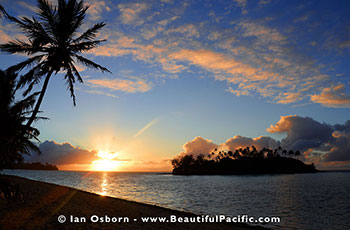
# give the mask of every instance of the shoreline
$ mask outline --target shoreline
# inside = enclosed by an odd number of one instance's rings
[[[43,182],[27,179],[22,177],[6,175],[0,175],[0,177],[10,181],[14,184],[18,184],[22,193],[24,194],[23,203],[8,202],[0,197],[0,223],[1,229],[164,229],[168,230],[175,229],[199,229],[203,230],[226,229],[235,229],[239,230],[250,229],[267,229],[259,226],[253,226],[243,223],[169,223],[143,223],[140,217],[167,217],[174,216],[183,218],[190,217],[198,217],[198,215],[184,211],[180,211],[149,204],[100,195],[64,186]],[[102,217],[104,221],[108,221],[108,217],[110,218],[117,217],[115,220],[123,220],[118,217],[127,217],[131,221],[120,223],[113,223],[111,218],[109,223],[99,221],[95,223],[91,221],[96,219],[94,215],[98,217]],[[65,223],[58,223],[58,216],[63,215],[67,218]],[[78,220],[80,223],[73,222]]]

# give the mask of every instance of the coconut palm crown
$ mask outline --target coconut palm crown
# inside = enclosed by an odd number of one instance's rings
[[[76,101],[74,91],[74,83],[77,81],[83,84],[83,80],[78,71],[76,65],[76,63],[105,72],[110,72],[108,69],[82,56],[82,53],[91,50],[105,40],[95,40],[100,29],[105,26],[105,23],[101,22],[94,25],[84,32],[78,34],[80,28],[83,24],[88,6],[85,5],[83,0],[79,1],[75,0],[58,0],[57,7],[45,0],[38,0],[38,9],[36,17],[29,18],[25,17],[17,18],[10,15],[0,6],[0,10],[5,17],[16,24],[27,37],[27,41],[17,39],[0,45],[0,50],[5,53],[27,55],[27,59],[9,68],[9,70],[17,72],[26,68],[30,69],[25,74],[20,77],[17,84],[17,89],[26,86],[27,87],[23,94],[26,95],[32,90],[33,86],[37,84],[44,78],[44,82],[31,117],[26,125],[30,126],[35,119],[47,88],[50,77],[60,72],[65,72],[64,78],[66,81],[75,107]]]

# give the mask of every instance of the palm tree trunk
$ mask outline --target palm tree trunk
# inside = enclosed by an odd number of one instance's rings
[[[50,70],[46,76],[42,89],[36,104],[31,116],[26,125],[28,127],[30,127],[33,122],[34,121],[36,117],[43,99],[45,93],[48,85],[49,80],[53,72],[53,70]]]

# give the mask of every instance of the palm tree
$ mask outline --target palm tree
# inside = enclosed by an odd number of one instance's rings
[[[288,153],[289,156],[291,156],[295,155],[293,150],[289,150]]]
[[[38,6],[37,17],[30,18],[22,17],[19,19],[10,15],[2,8],[0,8],[5,17],[16,24],[24,33],[27,37],[29,41],[23,41],[17,39],[0,45],[0,50],[7,53],[14,54],[23,54],[30,57],[26,60],[21,62],[11,67],[10,71],[20,71],[27,67],[31,69],[19,79],[17,89],[28,85],[28,87],[24,92],[24,97],[31,91],[33,86],[39,83],[42,78],[44,78],[44,82],[34,109],[32,115],[26,124],[30,126],[37,115],[48,85],[51,76],[61,71],[65,73],[64,78],[66,81],[72,97],[74,106],[76,105],[74,90],[74,84],[76,80],[82,83],[84,82],[76,67],[76,63],[105,72],[110,72],[108,69],[82,56],[81,53],[91,50],[105,40],[95,40],[100,29],[105,26],[105,23],[98,23],[77,36],[79,29],[84,22],[84,19],[89,6],[85,6],[83,0],[58,0],[58,4],[56,8],[46,0],[38,0]]]
[[[282,152],[283,155],[287,155],[288,151],[287,153],[287,150],[283,149]]]
[[[39,148],[30,140],[34,139],[38,141],[37,136],[40,134],[38,130],[23,123],[30,119],[26,116],[31,113],[31,110],[35,102],[36,96],[40,93],[38,92],[26,97],[19,101],[15,101],[15,83],[17,76],[14,72],[8,71],[0,71],[0,127],[2,127],[2,131],[0,133],[0,170],[7,166],[11,166],[14,163],[19,163],[23,161],[23,154],[30,154],[30,150],[40,153]],[[37,117],[34,119],[42,119]]]

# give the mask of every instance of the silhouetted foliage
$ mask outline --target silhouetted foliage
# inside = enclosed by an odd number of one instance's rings
[[[55,165],[50,164],[46,163],[44,164],[40,162],[35,162],[31,163],[18,163],[13,165],[9,168],[7,169],[18,169],[35,170],[58,170],[57,166]]]
[[[20,71],[26,68],[31,69],[19,79],[17,89],[29,85],[23,94],[26,95],[32,90],[33,86],[37,84],[44,78],[43,86],[32,114],[27,123],[29,127],[35,119],[47,88],[50,77],[59,72],[66,72],[64,77],[73,99],[73,104],[76,104],[74,89],[74,84],[76,80],[82,83],[84,82],[76,67],[76,63],[105,72],[109,72],[108,69],[82,56],[81,53],[91,50],[106,40],[95,40],[100,29],[105,26],[105,23],[98,23],[79,35],[78,34],[79,30],[83,24],[88,6],[85,6],[83,1],[75,0],[58,0],[58,5],[54,7],[49,1],[43,0],[38,0],[37,17],[30,18],[26,17],[17,18],[8,14],[4,8],[0,7],[1,13],[8,19],[16,24],[19,28],[27,37],[27,41],[17,39],[0,45],[0,50],[5,53],[27,55],[29,58],[11,67],[11,71]]]
[[[173,170],[173,174],[180,175],[206,175],[215,174],[219,175],[248,174],[266,174],[289,173],[297,173],[316,172],[318,171],[313,164],[309,165],[305,164],[300,160],[289,157],[283,157],[282,154],[288,156],[300,156],[300,151],[291,151],[283,150],[280,147],[274,150],[264,148],[259,151],[253,146],[252,147],[240,148],[231,153],[231,151],[225,152],[223,151],[217,152],[217,150],[209,154],[199,154],[196,158],[191,155],[186,155],[172,160]]]
[[[9,179],[0,175],[0,198],[3,198],[9,202],[23,203],[24,201],[24,195],[21,191],[20,186],[17,184],[12,183]]]
[[[3,6],[0,4],[0,19],[2,17],[4,10]]]
[[[18,75],[11,71],[0,71],[0,125],[1,129],[0,136],[0,170],[5,167],[9,167],[13,164],[23,162],[23,154],[29,154],[31,150],[35,152],[40,153],[38,146],[31,142],[34,140],[38,141],[39,131],[35,128],[23,124],[29,119],[28,114],[32,113],[32,108],[35,102],[35,99],[38,93],[30,95],[19,101],[15,101],[15,81]],[[36,117],[36,119],[44,119],[40,117]]]

